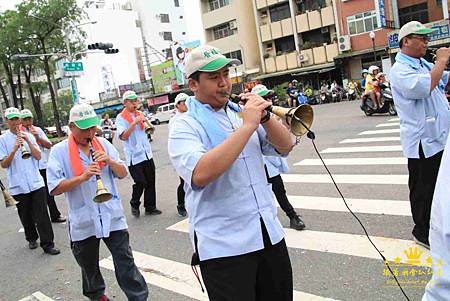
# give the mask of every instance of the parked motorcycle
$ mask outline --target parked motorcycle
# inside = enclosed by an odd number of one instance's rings
[[[333,89],[331,92],[331,100],[333,103],[337,102],[341,102],[342,98],[342,96],[341,91],[337,89]]]
[[[361,107],[366,116],[370,116],[374,114],[380,114],[389,113],[389,115],[393,116],[397,115],[397,110],[396,112],[395,106],[392,95],[392,93],[387,83],[381,83],[377,86],[380,88],[381,100],[383,104],[381,108],[376,109],[369,95],[365,95],[364,98],[363,104]]]

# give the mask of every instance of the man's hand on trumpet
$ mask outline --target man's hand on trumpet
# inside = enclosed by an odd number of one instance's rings
[[[19,133],[19,136],[18,134],[14,145],[13,150],[15,152],[21,147],[23,143],[23,139],[21,135]]]
[[[241,99],[244,104],[242,113],[244,122],[244,125],[246,122],[251,125],[256,129],[260,124],[263,117],[270,112],[265,111],[265,109],[271,106],[271,102],[269,102],[263,98],[257,95],[250,93],[240,94]]]
[[[133,122],[136,125],[141,122],[144,122],[146,118],[144,114],[142,113],[138,115]]]
[[[97,162],[104,162],[106,164],[110,165],[112,161],[111,159],[105,152],[97,150],[98,151],[95,151],[93,155],[94,157],[94,161]]]
[[[81,179],[84,181],[88,181],[92,177],[96,175],[101,175],[101,170],[99,164],[96,162],[92,162],[84,171],[81,175]]]

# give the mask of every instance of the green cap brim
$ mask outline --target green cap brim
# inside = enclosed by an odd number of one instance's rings
[[[32,119],[33,115],[31,114],[25,114],[21,115],[21,118],[27,118],[31,117]]]
[[[100,125],[100,121],[98,117],[96,116],[84,120],[74,121],[74,124],[80,129],[86,129],[90,128],[94,126],[98,126]]]
[[[8,119],[17,118],[21,118],[21,115],[19,114],[13,113],[15,114],[10,114],[6,115],[7,120]]]
[[[136,95],[132,95],[128,97],[124,100],[126,101],[127,100],[134,100],[138,98],[138,96]]]
[[[419,30],[418,30],[413,33],[416,34],[423,35],[428,34],[433,32],[436,30],[429,28],[424,28]]]
[[[221,57],[212,61],[199,69],[198,71],[207,72],[215,72],[228,65],[239,65],[241,61],[234,59],[229,59],[225,57]]]
[[[275,91],[271,90],[263,90],[258,93],[256,94],[259,96],[263,97],[270,93],[272,93]]]

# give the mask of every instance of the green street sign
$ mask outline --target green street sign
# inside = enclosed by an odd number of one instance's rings
[[[63,70],[67,72],[80,71],[84,71],[82,62],[64,62],[63,65]]]

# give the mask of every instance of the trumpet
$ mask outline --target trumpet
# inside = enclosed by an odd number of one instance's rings
[[[436,54],[438,49],[440,48],[438,47],[428,47],[427,49],[430,53],[431,57],[433,61],[433,64],[436,60],[437,54]],[[449,67],[450,59],[447,63],[447,65],[446,69],[450,68]]]
[[[153,135],[155,131],[155,127],[151,124],[150,120],[146,117],[145,116],[144,125],[145,133],[148,135]]]
[[[100,176],[96,174],[96,182],[97,188],[95,197],[93,199],[94,202],[98,203],[102,203],[111,200],[113,196],[107,189],[104,185]],[[94,151],[91,143],[90,142],[90,146],[89,150],[93,161],[94,161]]]
[[[10,207],[15,205],[18,203],[12,196],[8,190],[3,184],[0,179],[0,188],[1,188],[6,207]]]
[[[23,143],[22,144],[21,149],[21,153],[22,159],[27,159],[31,157],[31,153],[27,150]],[[22,132],[18,133],[22,136],[26,134],[22,134]]]
[[[289,127],[292,134],[298,137],[302,136],[306,133],[309,139],[315,139],[315,134],[309,129],[312,125],[314,117],[313,110],[311,106],[307,104],[302,104],[295,108],[285,108],[278,106],[274,106],[272,105],[265,109],[270,112],[283,119]],[[241,99],[237,94],[231,94],[230,97],[231,101],[235,103],[240,103]]]

